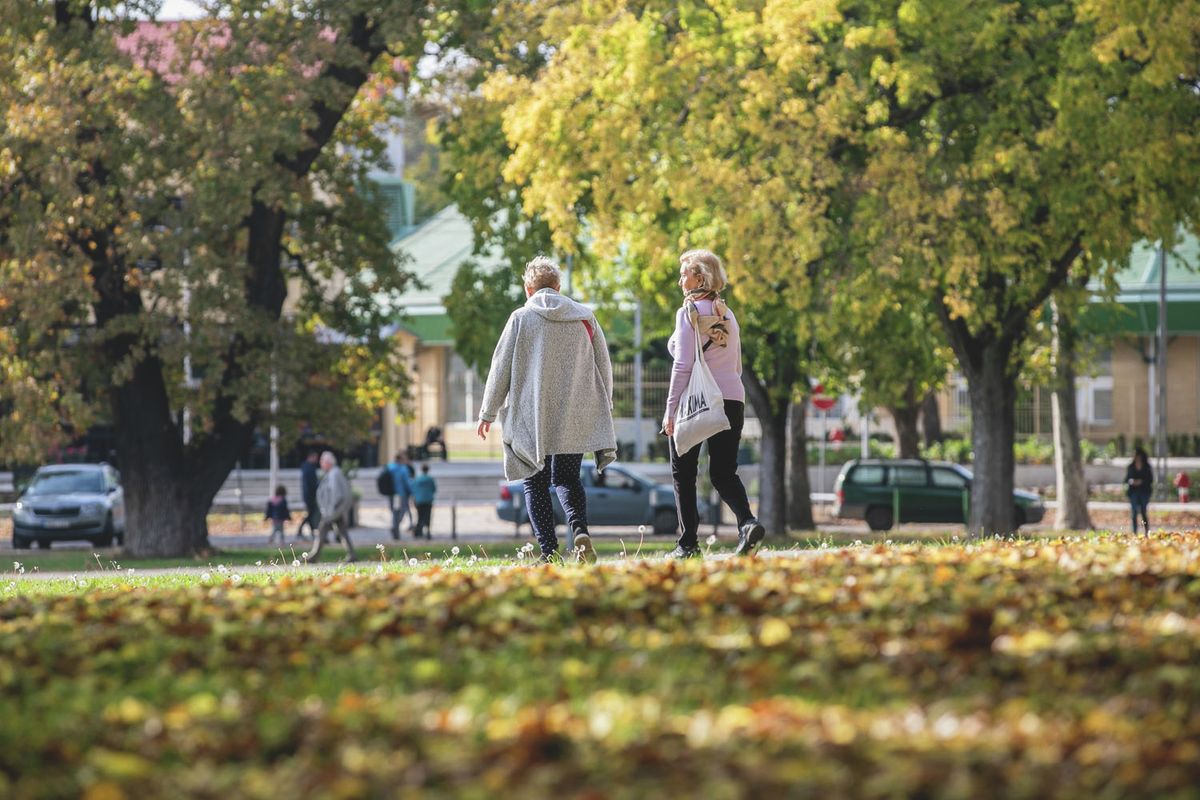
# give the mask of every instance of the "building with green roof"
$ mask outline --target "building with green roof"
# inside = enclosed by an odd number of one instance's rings
[[[488,446],[471,439],[482,396],[482,382],[454,351],[452,325],[442,300],[449,293],[455,274],[462,264],[470,259],[484,269],[504,269],[507,265],[497,249],[475,254],[472,224],[451,204],[393,242],[392,248],[408,258],[405,268],[417,279],[411,289],[402,296],[402,312],[397,319],[397,350],[408,366],[412,379],[412,419],[399,421],[394,406],[384,410],[380,458],[389,459],[398,450],[424,443],[426,432],[434,426],[443,429],[449,450],[469,444],[474,451]],[[489,442],[499,455],[498,435]]]
[[[1096,291],[1092,316],[1111,337],[1111,348],[1103,354],[1093,376],[1081,379],[1079,389],[1079,406],[1082,432],[1091,438],[1105,439],[1123,435],[1130,440],[1140,438],[1149,441],[1156,428],[1154,416],[1156,385],[1155,360],[1162,261],[1157,244],[1145,242],[1134,247],[1127,266],[1116,275],[1117,293],[1111,302]],[[1184,233],[1176,243],[1167,245],[1165,256],[1167,294],[1166,315],[1168,342],[1166,350],[1166,379],[1167,397],[1166,430],[1169,435],[1200,433],[1200,271],[1200,241],[1193,235]]]
[[[1094,441],[1106,441],[1123,436],[1128,445],[1139,439],[1150,444],[1155,428],[1153,411],[1156,397],[1155,354],[1160,278],[1160,261],[1156,244],[1144,241],[1133,248],[1126,265],[1115,276],[1117,291],[1110,297],[1097,282],[1090,287],[1093,295],[1087,314],[1087,329],[1102,332],[1103,344],[1095,360],[1085,366],[1077,382],[1077,406],[1081,435]],[[1167,247],[1167,435],[1200,435],[1200,239],[1182,232],[1178,242]],[[1015,421],[1018,435],[1051,435],[1050,389],[1036,386],[1019,397]],[[947,430],[965,430],[969,425],[969,401],[965,379],[956,372],[938,403]]]

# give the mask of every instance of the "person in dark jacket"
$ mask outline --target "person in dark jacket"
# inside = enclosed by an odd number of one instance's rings
[[[302,497],[306,510],[306,515],[300,526],[301,530],[306,522],[309,526],[311,531],[315,531],[320,525],[320,513],[317,500],[317,489],[320,482],[320,476],[318,466],[318,452],[311,451],[301,466],[301,479]],[[298,529],[297,538],[301,537]]]
[[[1140,447],[1135,450],[1134,458],[1127,468],[1125,479],[1127,491],[1131,506],[1132,522],[1132,529],[1135,535],[1138,531],[1138,517],[1140,513],[1143,522],[1145,535],[1149,534],[1148,507],[1154,483],[1153,473],[1146,451]]]
[[[266,506],[265,519],[272,522],[272,530],[267,544],[272,544],[277,534],[281,545],[285,541],[284,524],[290,520],[291,516],[286,497],[286,487],[281,484],[276,487],[274,496],[269,499]]]

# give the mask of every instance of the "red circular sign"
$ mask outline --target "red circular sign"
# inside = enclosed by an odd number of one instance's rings
[[[837,400],[834,398],[822,396],[816,396],[811,399],[813,404],[818,410],[822,410],[824,411],[832,409],[836,404]]]

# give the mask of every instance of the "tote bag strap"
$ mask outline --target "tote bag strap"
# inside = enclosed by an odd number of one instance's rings
[[[702,363],[703,359],[703,349],[700,344],[699,315],[698,309],[693,301],[689,299],[685,301],[685,315],[693,329],[695,346],[694,349],[694,359],[695,363]]]

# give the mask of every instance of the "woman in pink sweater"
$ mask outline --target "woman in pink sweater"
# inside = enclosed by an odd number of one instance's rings
[[[696,337],[700,335],[704,358],[724,398],[724,409],[731,428],[708,438],[710,479],[721,498],[735,515],[739,532],[737,555],[749,555],[765,535],[765,530],[752,513],[745,488],[737,473],[737,457],[744,420],[744,390],[741,380],[742,369],[739,327],[736,318],[718,295],[728,282],[720,258],[708,250],[691,250],[680,256],[679,284],[685,299],[693,302],[698,312],[697,320],[690,320],[685,305],[677,313],[675,330],[667,344],[674,363],[662,430],[669,436],[673,435],[675,414],[692,372]],[[697,495],[696,485],[700,444],[685,453],[677,453],[672,437],[670,445],[672,475],[681,533],[670,558],[699,557]]]

